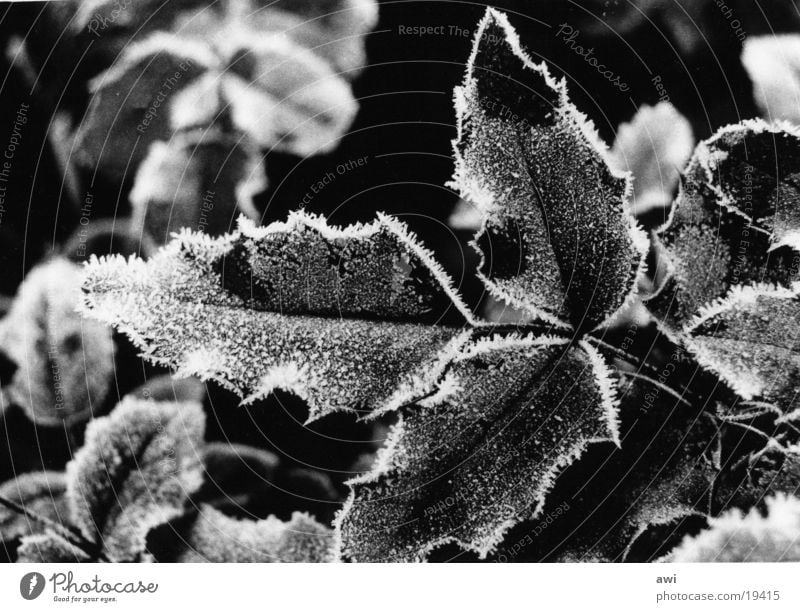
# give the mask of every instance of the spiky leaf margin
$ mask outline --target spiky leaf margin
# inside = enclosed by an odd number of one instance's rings
[[[657,286],[647,305],[657,316],[662,329],[675,338],[683,337],[684,327],[704,307],[722,298],[736,285],[773,284],[790,289],[800,277],[800,188],[797,178],[800,167],[800,130],[786,123],[768,124],[759,119],[724,128],[698,145],[686,170],[684,179],[667,224],[657,230],[654,240],[658,261]]]
[[[565,340],[546,337],[495,337],[464,348],[453,361],[436,394],[402,412],[400,422],[394,428],[371,473],[351,480],[352,494],[335,522],[340,538],[340,555],[358,561],[398,561],[421,560],[437,546],[451,542],[486,557],[514,523],[537,515],[559,471],[579,456],[590,442],[604,440],[619,442],[614,382],[596,350],[584,341],[574,348]]]
[[[426,393],[437,382],[452,355],[467,341],[471,333],[458,326],[436,324],[443,314],[474,322],[446,275],[401,223],[382,214],[371,224],[338,228],[330,226],[321,218],[297,211],[285,222],[259,228],[243,219],[237,232],[215,239],[186,232],[148,261],[114,257],[89,262],[85,284],[87,313],[124,331],[151,361],[179,369],[178,373],[216,381],[251,402],[280,389],[296,393],[310,404],[309,421],[334,411],[391,410]]]
[[[458,117],[458,136],[455,142],[456,169],[452,185],[484,214],[484,226],[475,238],[483,258],[481,277],[491,294],[550,322],[590,329],[606,323],[635,292],[648,242],[628,211],[631,188],[629,176],[615,172],[609,165],[607,151],[589,120],[568,100],[565,80],[555,81],[545,64],[535,64],[522,48],[518,37],[505,15],[489,8],[478,29],[464,84],[456,89],[455,100]]]
[[[775,403],[784,409],[790,409],[800,392],[800,336],[797,332],[797,322],[800,318],[800,298],[796,292],[784,288],[762,285],[752,285],[747,287],[735,286],[726,297],[704,308],[686,327],[686,344],[700,364],[719,375],[740,395],[747,400],[759,399]]]

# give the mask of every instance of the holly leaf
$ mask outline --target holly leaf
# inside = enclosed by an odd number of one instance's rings
[[[748,36],[744,43],[742,54],[742,62],[753,84],[755,99],[763,116],[769,120],[785,120],[796,124],[800,123],[800,80],[797,75],[800,68],[800,34],[771,34],[764,36]]]
[[[4,388],[10,400],[24,409],[27,415],[38,424],[50,426],[67,426],[89,419],[107,397],[114,374],[114,344],[110,329],[93,321],[86,321],[76,311],[81,299],[80,287],[82,278],[80,267],[64,259],[56,258],[37,266],[28,273],[8,313],[0,323],[0,349],[17,367],[9,385]]]
[[[146,535],[150,529],[180,515],[189,495],[201,485],[202,469],[199,455],[204,431],[205,421],[200,404],[153,402],[126,397],[109,416],[94,420],[87,426],[85,443],[67,466],[67,497],[70,505],[72,522],[88,540],[100,546],[111,561],[134,561],[145,551]]]
[[[683,563],[720,562],[800,562],[800,500],[795,497],[778,495],[766,501],[767,513],[764,517],[755,508],[745,515],[741,511],[734,509],[710,521],[710,528],[693,537],[686,538],[678,548],[666,557],[666,561]]]
[[[768,286],[753,285],[747,287],[735,286],[725,298],[705,307],[686,328],[687,337],[686,344],[701,365],[717,374],[746,400],[760,399],[788,409],[793,404],[800,389],[800,339],[793,331],[800,316],[800,298],[794,291]]]
[[[653,107],[645,105],[641,107],[631,121],[620,126],[610,154],[612,166],[620,172],[629,172],[633,178],[632,213],[640,215],[657,208],[667,208],[672,202],[679,183],[680,173],[693,152],[694,140],[691,125],[669,102],[662,102]]]
[[[187,231],[147,262],[112,257],[94,260],[88,265],[85,287],[87,313],[126,332],[150,361],[178,368],[178,375],[195,375],[204,380],[214,380],[251,402],[279,389],[295,392],[309,403],[311,420],[333,411],[391,410],[424,393],[438,380],[452,353],[468,339],[470,333],[442,321],[443,315],[471,321],[471,316],[453,290],[449,279],[401,223],[382,214],[374,223],[340,229],[327,225],[323,219],[300,212],[291,214],[288,221],[259,229],[244,219],[235,233],[215,240]]]
[[[403,561],[424,559],[435,547],[451,542],[486,557],[510,527],[526,518],[536,517],[559,471],[571,463],[593,441],[618,440],[614,383],[595,349],[584,341],[572,348],[566,340],[515,337],[484,339],[461,350],[434,395],[403,411],[372,471],[351,481],[352,493],[336,521],[342,539],[342,556],[359,561]]]
[[[150,236],[159,244],[167,243],[172,233],[186,227],[218,236],[231,230],[240,212],[255,220],[260,216],[253,203],[253,195],[266,189],[265,169],[257,151],[243,143],[218,131],[210,132],[180,133],[168,142],[154,142],[137,172],[134,187],[129,196],[133,209],[133,224],[139,232]]]
[[[455,143],[456,169],[452,185],[481,211],[486,221],[475,239],[483,259],[479,275],[492,295],[549,322],[592,328],[604,323],[625,304],[636,287],[647,245],[646,237],[629,214],[630,178],[611,169],[607,151],[589,120],[568,100],[565,80],[554,80],[545,64],[535,64],[522,48],[516,33],[504,15],[490,9],[480,24],[464,83],[455,93],[459,135]]]
[[[682,187],[666,227],[659,228],[656,243],[659,270],[656,291],[647,304],[658,316],[664,329],[674,335],[681,335],[683,328],[704,307],[724,297],[734,286],[764,283],[790,288],[797,279],[800,266],[800,201],[797,182],[800,169],[800,132],[787,124],[769,125],[758,119],[722,129],[710,139],[699,144],[686,170]]]
[[[658,557],[679,543],[686,527],[704,524],[704,517],[711,512],[711,493],[719,468],[716,453],[720,440],[716,423],[649,380],[627,373],[619,372],[619,446],[606,442],[590,444],[585,453],[561,473],[537,517],[523,522],[509,532],[490,558],[496,562],[588,562],[643,561]],[[674,376],[682,376],[682,370],[676,369]]]
[[[331,561],[334,541],[332,531],[317,522],[307,514],[294,512],[289,522],[283,522],[273,516],[257,521],[231,518],[207,505],[202,505],[195,521],[183,540],[182,549],[177,555],[177,562],[244,563],[294,562],[314,563]]]

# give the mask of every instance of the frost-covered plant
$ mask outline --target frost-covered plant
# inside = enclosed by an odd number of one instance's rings
[[[135,222],[162,244],[181,226],[218,234],[228,231],[238,211],[257,219],[251,196],[266,188],[262,151],[306,156],[332,150],[353,120],[358,107],[349,83],[363,65],[363,35],[375,25],[377,12],[374,0],[317,0],[305,2],[246,0],[203,1],[173,3],[135,2],[120,9],[114,0],[82,2],[74,22],[79,29],[110,22],[129,35],[113,65],[91,83],[92,101],[77,133],[79,151],[85,164],[109,174],[137,173],[131,197]]]
[[[615,162],[590,123],[568,99],[566,85],[530,59],[504,15],[490,9],[480,26],[464,83],[455,93],[458,124],[454,186],[482,215],[475,243],[481,257],[479,276],[490,296],[523,314],[518,325],[498,326],[480,320],[467,308],[433,257],[399,221],[381,214],[370,224],[336,229],[320,217],[297,211],[286,222],[260,227],[243,218],[235,232],[216,238],[185,231],[148,261],[115,256],[92,260],[86,269],[86,313],[125,332],[149,360],[227,387],[249,403],[280,389],[294,393],[308,402],[311,421],[341,410],[369,420],[391,413],[397,420],[371,471],[350,481],[351,493],[335,521],[338,558],[361,561],[420,560],[448,542],[486,558],[526,520],[549,518],[569,472],[581,468],[580,457],[598,448],[619,447],[608,463],[632,461],[633,480],[613,485],[626,508],[602,547],[577,541],[561,558],[629,559],[648,537],[670,542],[665,531],[693,517],[704,523],[730,504],[755,505],[761,493],[795,492],[797,345],[787,328],[797,317],[798,202],[795,180],[799,149],[795,127],[752,121],[724,129],[695,149],[667,224],[652,237],[658,263],[653,295],[644,296],[675,351],[672,361],[695,360],[731,386],[714,405],[651,376],[646,364],[621,364],[628,354],[605,340],[612,327],[637,307],[651,242],[632,216],[632,177],[618,168],[641,147],[621,143]],[[637,434],[674,425],[672,414],[646,410],[653,389],[696,409],[702,427],[666,429],[669,449]],[[730,432],[741,426],[760,433],[753,447],[729,449]],[[192,538],[204,543],[206,529],[229,530],[236,523],[208,513]],[[626,167],[646,168],[641,187],[654,185],[657,165],[638,158]],[[764,418],[774,427],[766,434],[748,423]],[[247,540],[270,551],[272,545],[253,532]],[[796,513],[796,502],[786,501],[777,514]],[[667,155],[673,161],[687,156],[680,149]],[[214,559],[240,559],[235,551]]]
[[[201,488],[206,472],[203,465],[205,417],[197,402],[163,402],[126,397],[109,416],[93,420],[87,429],[86,441],[66,469],[66,474],[49,472],[24,474],[0,487],[0,525],[5,546],[14,545],[18,562],[138,561],[151,559],[146,540],[151,529],[174,519],[189,519],[189,527],[174,561],[323,561],[331,558],[332,542],[331,531],[303,513],[295,513],[287,524],[272,516],[262,521],[230,519],[206,503],[195,509],[189,499]]]

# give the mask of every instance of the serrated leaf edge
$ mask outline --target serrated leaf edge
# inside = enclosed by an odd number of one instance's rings
[[[593,371],[595,380],[600,389],[607,424],[611,440],[619,447],[619,428],[617,410],[619,404],[614,379],[602,356],[584,340],[578,344],[588,355]],[[508,336],[495,335],[489,338],[482,338],[456,356],[454,361],[467,360],[486,352],[512,346],[527,348],[558,346],[569,346],[570,340],[554,336],[544,336],[512,334]],[[490,533],[475,544],[462,540],[455,536],[445,536],[428,543],[415,554],[417,561],[423,561],[433,549],[452,542],[465,550],[473,552],[483,559],[493,552],[508,531],[522,519],[513,518],[503,521],[494,527]],[[371,471],[348,480],[345,484],[352,485],[375,483],[381,476],[398,467],[390,464],[397,446],[403,426],[403,418],[401,414],[388,433],[386,444],[378,452]],[[528,518],[534,519],[542,512],[546,495],[552,488],[561,470],[582,455],[590,443],[608,441],[607,437],[600,437],[585,440],[570,452],[560,457],[542,479],[541,493],[535,498],[535,509]],[[343,541],[341,533],[344,520],[355,502],[355,492],[352,488],[343,506],[337,513],[333,522],[335,559],[342,562]]]
[[[639,285],[647,270],[646,258],[650,242],[647,234],[631,213],[632,209],[630,202],[633,192],[633,177],[630,172],[617,169],[610,156],[610,149],[600,136],[593,122],[568,99],[566,78],[556,79],[551,75],[546,62],[535,63],[524,50],[518,35],[505,14],[493,8],[488,8],[475,33],[464,81],[454,89],[454,104],[457,116],[457,135],[452,144],[457,160],[459,156],[457,143],[463,139],[463,118],[469,114],[466,91],[474,86],[473,68],[479,49],[479,44],[489,24],[493,21],[502,28],[507,42],[515,56],[520,59],[525,67],[541,75],[547,85],[558,94],[560,106],[552,110],[555,114],[568,117],[586,139],[586,144],[596,152],[608,169],[612,177],[625,180],[625,189],[622,197],[623,211],[627,221],[627,233],[639,255],[639,262],[626,297],[617,309],[597,324],[593,331],[602,329],[612,324],[636,298]],[[505,295],[495,283],[485,276],[481,270],[485,263],[485,258],[476,241],[485,230],[485,211],[491,211],[494,207],[492,202],[473,181],[467,181],[460,171],[462,164],[456,163],[455,175],[445,185],[459,193],[461,197],[475,204],[484,219],[483,224],[470,244],[482,260],[477,274],[480,280],[497,295],[502,295],[505,302],[561,329],[572,329],[572,325],[547,312],[524,301]]]
[[[760,394],[761,390],[752,388],[746,385],[740,377],[730,374],[714,364],[716,360],[707,354],[706,350],[693,340],[693,333],[698,327],[735,306],[755,303],[758,298],[764,296],[785,299],[797,298],[800,293],[800,282],[795,282],[792,289],[769,284],[737,285],[731,288],[726,296],[717,299],[701,308],[697,315],[685,326],[682,333],[685,346],[692,352],[705,369],[712,372],[727,382],[736,393],[746,400],[752,400]]]

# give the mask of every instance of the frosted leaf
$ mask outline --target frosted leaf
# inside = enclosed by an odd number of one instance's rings
[[[258,21],[252,18],[249,2],[227,2],[220,5],[223,13],[200,6],[200,13],[188,15],[186,25],[177,20],[175,33],[157,32],[121,50],[120,59],[92,83],[93,97],[85,119],[79,128],[79,146],[87,164],[120,174],[141,162],[153,142],[168,140],[172,132],[218,124],[236,128],[262,147],[304,156],[332,150],[352,122],[358,107],[349,85],[324,57],[296,40],[277,23],[278,30]],[[360,33],[349,42],[361,47]],[[327,38],[319,43],[326,49]],[[355,4],[372,5],[365,1]]]
[[[711,493],[720,467],[715,454],[720,442],[718,426],[712,419],[699,417],[698,410],[685,406],[647,381],[620,372],[619,394],[620,446],[616,448],[607,443],[591,445],[584,455],[564,471],[547,497],[539,518],[524,524],[508,535],[498,552],[516,561],[642,561],[664,553],[657,548],[678,545],[684,524],[699,524],[710,511]],[[536,541],[525,549],[523,559],[513,559],[513,545],[538,526]]]
[[[621,543],[627,542],[622,557],[623,561],[630,553],[639,539],[655,528],[672,526],[689,517],[707,517],[708,502],[704,513],[696,508],[699,500],[708,501],[711,492],[714,474],[711,467],[682,456],[675,472],[669,473],[670,467],[665,465],[655,466],[647,476],[653,478],[649,481],[643,479],[647,486],[637,491],[635,496],[629,492],[629,498],[634,504],[631,512],[620,519],[618,535]]]
[[[800,318],[800,297],[790,290],[765,286],[733,287],[725,298],[706,307],[686,328],[687,336],[686,344],[700,364],[716,373],[745,399],[762,399],[789,408],[800,391],[800,337],[797,332],[797,323]]]
[[[620,308],[634,290],[648,241],[627,211],[631,181],[608,166],[608,155],[592,124],[568,100],[565,82],[553,80],[545,64],[534,64],[521,48],[518,37],[503,14],[490,9],[479,26],[464,85],[456,90],[458,129],[453,186],[485,216],[485,223],[476,240],[483,257],[481,277],[492,294],[549,321],[562,320],[590,328],[601,324]]]
[[[213,54],[202,42],[180,39],[165,33],[157,33],[147,40],[130,45],[111,69],[100,75],[91,83],[92,97],[85,117],[78,128],[76,150],[80,151],[84,164],[118,174],[122,174],[136,168],[148,152],[151,143],[168,138],[171,132],[169,105],[185,87],[219,62]]]
[[[112,257],[90,262],[85,283],[87,312],[127,333],[149,360],[178,368],[179,373],[214,380],[252,401],[280,389],[294,392],[309,402],[311,420],[333,411],[392,409],[426,392],[439,378],[451,355],[470,335],[466,330],[436,323],[447,312],[471,321],[471,316],[454,292],[446,275],[398,221],[382,215],[373,224],[339,229],[327,225],[322,218],[294,212],[286,222],[258,228],[243,220],[238,231],[215,240],[187,232],[147,262]]]
[[[694,140],[691,124],[669,102],[662,102],[653,107],[645,105],[641,107],[631,121],[620,126],[610,155],[612,167],[621,172],[630,172],[633,178],[632,213],[639,215],[656,208],[667,207],[671,204],[678,186],[681,171],[689,159],[694,148]]]
[[[680,546],[665,559],[672,562],[800,562],[800,500],[795,497],[778,495],[766,501],[767,513],[764,517],[755,508],[745,515],[741,511],[734,509],[710,521],[710,528],[694,537],[687,537]]]
[[[770,120],[784,120],[800,124],[800,79],[798,75],[800,68],[800,34],[771,34],[764,36],[749,36],[744,43],[742,54],[742,62],[753,84],[755,99],[763,116]]]
[[[257,521],[231,518],[209,506],[203,505],[183,544],[185,548],[178,556],[178,562],[244,563],[295,562],[327,562],[333,559],[333,532],[325,527],[306,514],[294,512],[290,521],[283,522],[273,516]]]
[[[797,190],[800,167],[800,132],[786,124],[770,125],[756,119],[725,128],[709,139],[699,144],[685,172],[685,178],[668,223],[659,230],[658,253],[660,284],[648,305],[663,321],[664,327],[676,333],[705,305],[725,296],[732,286],[767,283],[788,287],[797,280],[800,267],[800,195]]]
[[[61,472],[42,471],[23,474],[0,485],[0,497],[13,501],[24,508],[32,515],[40,516],[60,524],[68,520],[69,515],[64,495],[66,487],[64,476]],[[0,506],[0,541],[7,541],[42,532],[45,527],[39,522],[4,506]]]
[[[93,560],[83,551],[59,535],[49,532],[33,535],[24,537],[18,549],[17,563],[74,563],[89,562]]]
[[[241,211],[252,219],[257,219],[259,215],[252,201],[252,196],[266,188],[265,172],[260,155],[255,148],[219,133],[202,132],[177,135],[168,142],[156,142],[151,145],[148,156],[139,167],[130,197],[133,208],[133,223],[139,233],[151,236],[158,244],[165,244],[172,234],[185,227],[215,235],[230,231]]]
[[[537,516],[558,473],[577,458],[591,441],[618,440],[614,385],[598,354],[586,343],[570,349],[568,342],[545,337],[485,339],[463,349],[456,357],[438,397],[402,411],[400,421],[394,428],[372,471],[351,481],[352,492],[337,520],[344,557],[360,561],[398,561],[423,559],[434,547],[450,542],[486,556],[510,527],[524,519]]]
[[[701,417],[691,420],[682,427],[669,423],[655,434],[644,436],[638,443],[646,446],[645,450],[632,449],[629,456],[634,458],[634,473],[625,491],[614,490],[614,494],[625,498],[624,514],[616,524],[617,547],[625,546],[621,559],[626,559],[643,537],[664,527],[668,533],[689,517],[706,518],[710,512],[714,484],[720,470],[719,460],[714,456],[721,442],[719,430],[713,420]],[[659,424],[670,417],[676,408],[665,399],[660,411],[649,418],[653,424]],[[625,436],[623,444],[634,445],[630,438],[642,434],[634,428]],[[654,388],[649,388],[644,394],[645,399]],[[639,411],[639,405],[627,407]]]
[[[113,561],[134,561],[145,549],[145,538],[150,529],[182,514],[184,503],[201,484],[202,474],[200,456],[205,420],[199,404],[152,402],[126,397],[110,415],[90,422],[87,428],[85,443],[67,466],[67,497],[71,508],[72,522],[88,540],[102,546],[108,558]]]
[[[88,419],[107,397],[114,374],[114,344],[110,328],[83,318],[77,311],[81,298],[81,267],[58,257],[37,266],[28,273],[7,315],[0,323],[0,349],[17,367],[11,382],[4,390],[12,401],[22,407],[31,419],[42,425],[62,426]]]

